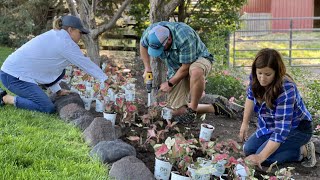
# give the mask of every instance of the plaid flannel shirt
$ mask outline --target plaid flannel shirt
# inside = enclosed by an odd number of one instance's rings
[[[165,26],[170,29],[173,40],[171,47],[168,51],[164,51],[159,57],[160,59],[164,61],[168,69],[167,78],[170,79],[175,74],[182,64],[187,64],[195,62],[199,57],[203,57],[207,59],[212,62],[214,61],[213,55],[209,53],[207,48],[198,35],[192,28],[184,23],[178,22],[159,22],[152,25],[145,30],[141,38],[140,42],[142,46],[147,48],[149,43],[148,42],[148,33],[154,26],[159,25]]]
[[[251,81],[247,92],[247,98],[254,101],[254,111],[258,113],[258,128],[255,133],[258,138],[264,135],[268,134],[272,134],[270,138],[271,141],[282,143],[285,141],[291,129],[297,128],[301,120],[307,120],[312,121],[312,118],[305,105],[300,95],[295,83],[291,82],[287,80],[284,80],[283,85],[283,90],[274,103],[274,109],[269,109],[264,101],[260,105],[254,97],[251,87]]]

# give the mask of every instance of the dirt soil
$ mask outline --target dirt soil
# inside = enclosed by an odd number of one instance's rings
[[[192,124],[186,126],[184,125],[177,125],[181,129],[189,128],[189,132],[198,137],[200,130],[200,124],[204,122],[213,125],[215,128],[212,138],[212,140],[222,141],[226,139],[232,139],[238,141],[238,135],[242,120],[241,118],[233,119],[228,118],[220,116],[216,116],[213,114],[207,114],[207,115],[204,121],[200,120]],[[129,128],[125,128],[123,132],[122,140],[132,145],[136,148],[137,154],[137,158],[141,159],[152,172],[154,171],[154,158],[155,158],[153,149],[149,145],[149,148],[142,148],[137,142],[129,141],[126,137],[130,135],[138,135],[143,133],[146,134],[146,129],[140,128],[134,125]],[[318,162],[315,167],[311,168],[306,168],[300,165],[300,163],[288,163],[283,165],[279,165],[278,168],[289,167],[295,167],[295,170],[293,170],[293,178],[297,180],[303,179],[306,180],[316,179],[320,179],[320,163],[319,154],[317,154],[317,160]],[[142,98],[146,103],[147,94],[145,90],[145,86],[143,82],[142,76],[143,72],[143,66],[142,61],[136,58],[131,72],[137,80],[136,83],[137,95],[136,93],[137,98]],[[263,170],[256,169],[256,176],[258,179],[262,179],[260,174],[266,174],[267,167],[263,167]],[[250,130],[252,134],[256,128],[256,121],[254,118],[250,123]],[[146,108],[139,107],[140,114],[147,111]],[[171,135],[176,134],[172,131]],[[170,136],[169,132],[166,136]],[[277,170],[274,167],[273,170]],[[240,144],[241,146],[244,144]]]
[[[195,137],[199,135],[201,123],[207,123],[213,125],[215,128],[212,138],[212,140],[221,141],[228,139],[232,139],[238,141],[238,135],[242,120],[241,118],[232,119],[220,116],[216,116],[213,114],[207,114],[205,120],[201,122],[200,118],[197,122],[187,125],[183,125],[177,124],[181,131],[188,129],[189,132],[186,134],[193,134]],[[320,179],[320,171],[319,154],[318,157],[318,162],[316,166],[312,168],[306,168],[300,165],[300,163],[290,163],[278,166],[279,169],[285,167],[295,167],[293,179]],[[153,149],[149,146],[148,148],[143,148],[137,143],[130,141],[123,136],[123,140],[132,145],[136,148],[137,154],[137,158],[141,159],[152,172],[154,171],[154,158],[155,158]],[[140,128],[134,125],[129,128],[124,133],[128,135],[138,135],[143,133],[146,134],[146,129]],[[252,119],[250,123],[250,133],[253,133],[256,128],[256,119]],[[268,169],[264,166],[263,170],[256,169],[257,172],[256,176],[258,179],[262,179],[259,174],[263,174],[266,175],[265,171]],[[138,84],[138,94],[147,96],[144,90],[144,85]],[[166,136],[173,136],[178,131],[173,131],[166,134]],[[141,79],[136,82],[143,82]],[[145,96],[140,98],[145,99]],[[241,147],[244,144],[240,143]],[[144,109],[141,106],[140,109]],[[273,170],[277,170],[274,167]]]

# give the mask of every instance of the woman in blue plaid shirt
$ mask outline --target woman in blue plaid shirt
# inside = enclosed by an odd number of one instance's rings
[[[310,140],[312,136],[312,118],[306,107],[292,78],[288,75],[280,53],[272,49],[262,49],[256,56],[252,66],[252,73],[250,77],[250,84],[247,93],[243,121],[240,130],[239,137],[241,141],[246,140],[243,148],[246,155],[246,159],[255,165],[261,167],[261,164],[265,165],[269,165],[277,161],[278,164],[286,162],[299,161],[305,160],[301,164],[306,167],[313,167],[316,163],[315,149],[314,145]],[[258,127],[255,133],[248,138],[249,121],[253,110],[258,114]]]

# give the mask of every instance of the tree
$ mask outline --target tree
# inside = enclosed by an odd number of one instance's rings
[[[13,47],[18,47],[25,43],[31,38],[53,27],[51,21],[54,16],[64,11],[64,5],[63,0],[42,1],[36,0],[16,0],[14,1],[0,0],[0,44]]]
[[[92,0],[93,1],[83,0],[67,0],[68,8],[71,14],[80,17],[84,25],[84,27],[90,30],[90,33],[82,36],[82,38],[86,47],[88,56],[97,64],[100,65],[99,44],[99,36],[103,33],[113,28],[117,21],[119,19],[126,8],[131,2],[133,0],[124,0],[119,6],[120,2],[118,1]]]
[[[161,21],[168,21],[170,16],[172,15],[174,11],[179,5],[181,1],[182,0],[173,0],[169,1],[163,0],[150,0],[150,9],[149,18],[151,23],[155,23]],[[166,75],[166,70],[164,62],[158,59],[151,58],[151,66],[154,78],[153,83],[156,87],[160,87],[161,82],[165,81]],[[155,101],[156,97],[154,95],[152,101]]]

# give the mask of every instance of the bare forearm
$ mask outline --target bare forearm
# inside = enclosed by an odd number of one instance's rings
[[[245,102],[245,105],[243,119],[243,123],[248,124],[249,124],[250,119],[252,115],[254,105],[253,101],[247,98]]]
[[[264,161],[279,148],[280,144],[280,143],[269,140],[264,148],[259,154],[259,155],[262,159]]]
[[[140,53],[141,59],[142,59],[144,64],[145,70],[150,71],[151,71],[150,61],[150,57],[149,57],[147,48],[143,47],[140,43]]]
[[[180,82],[181,80],[189,75],[189,70],[190,64],[183,64],[178,70],[174,76],[170,79],[170,81],[172,84],[176,84]]]

